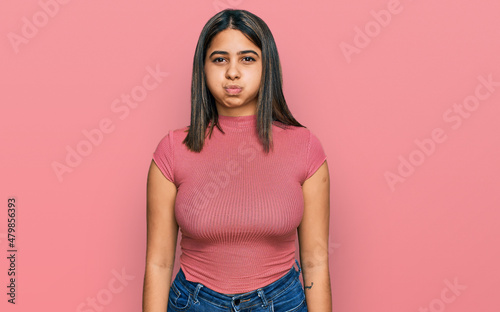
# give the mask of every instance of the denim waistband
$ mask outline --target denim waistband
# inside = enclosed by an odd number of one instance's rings
[[[187,281],[184,272],[180,268],[177,276],[178,280],[193,294],[193,300],[196,304],[198,302],[198,298],[202,298],[207,301],[211,301],[215,298],[226,303],[229,307],[231,305],[239,310],[254,305],[258,303],[263,305],[264,307],[268,305],[268,300],[273,298],[281,293],[295,281],[293,280],[301,274],[301,268],[296,258],[295,262],[298,268],[298,271],[292,266],[288,273],[274,282],[268,285],[249,292],[238,294],[223,294],[215,291],[205,286],[201,283]]]

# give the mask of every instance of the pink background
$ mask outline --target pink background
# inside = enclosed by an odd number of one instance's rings
[[[218,11],[229,6],[249,10],[267,22],[276,40],[283,67],[285,96],[293,115],[319,137],[328,156],[331,178],[331,216],[330,261],[334,312],[395,311],[499,312],[500,306],[499,231],[500,175],[500,85],[499,1],[386,1],[262,1],[239,0],[201,1],[67,1],[66,5],[50,0],[0,2],[1,133],[0,184],[0,271],[1,311],[141,311],[146,241],[146,179],[154,148],[167,131],[190,124],[190,82],[194,49],[203,25]],[[17,305],[7,304],[7,198],[17,199]],[[59,180],[52,166],[53,162],[66,163],[67,147],[88,153]],[[107,119],[111,128],[92,146],[82,132],[98,128]],[[147,67],[167,73],[144,94],[143,78],[152,86]],[[132,93],[141,100],[126,116],[121,96]],[[489,90],[479,80],[493,80]],[[386,175],[399,176],[391,185]],[[37,26],[25,26],[35,19]]]

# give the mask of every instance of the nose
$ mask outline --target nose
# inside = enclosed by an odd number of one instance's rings
[[[240,77],[240,73],[237,62],[236,61],[233,61],[229,62],[226,73],[226,78],[229,79],[234,80],[232,79],[238,78]]]

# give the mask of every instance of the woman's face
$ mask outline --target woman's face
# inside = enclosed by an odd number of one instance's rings
[[[233,29],[227,29],[217,34],[213,39],[207,51],[204,69],[208,88],[215,99],[218,112],[219,115],[232,116],[240,116],[255,115],[257,111],[257,102],[262,73],[261,50],[243,35],[241,31]]]

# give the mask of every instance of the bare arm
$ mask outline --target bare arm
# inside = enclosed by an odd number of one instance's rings
[[[167,310],[168,297],[174,264],[178,230],[178,225],[175,218],[174,211],[174,207],[177,191],[176,186],[165,177],[155,163],[152,161],[148,174],[147,189],[147,240],[146,263],[143,292],[143,312],[163,312]]]
[[[308,179],[302,185],[304,199],[304,213],[302,221],[298,228],[298,235],[301,261],[303,272],[304,287],[308,309],[311,312],[332,312],[332,307],[331,286],[329,268],[329,253],[328,242],[329,236],[330,198],[330,187],[328,166],[326,160],[315,173]]]

